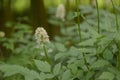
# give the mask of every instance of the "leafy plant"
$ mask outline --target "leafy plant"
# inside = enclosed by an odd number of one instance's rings
[[[69,12],[66,18],[65,22],[59,20],[54,17],[49,20],[49,22],[55,25],[59,25],[60,29],[60,36],[56,36],[53,41],[49,43],[45,43],[44,39],[48,39],[48,37],[44,37],[44,35],[40,36],[40,41],[42,42],[38,45],[36,44],[34,39],[32,36],[31,31],[27,30],[29,29],[27,25],[19,24],[17,24],[16,29],[16,34],[13,34],[12,38],[8,39],[9,38],[1,38],[2,45],[7,48],[10,52],[11,54],[5,61],[1,61],[0,68],[1,73],[0,75],[0,79],[11,80],[119,80],[120,78],[120,70],[119,72],[120,66],[120,38],[119,33],[120,35],[119,21],[120,15],[113,15],[115,14],[102,9],[96,9],[90,6],[88,11],[88,7],[79,6],[81,8],[77,8],[77,12]],[[78,18],[78,21],[76,21],[76,18]],[[78,32],[80,32],[78,37]],[[78,7],[78,2],[77,5]],[[114,2],[113,5],[114,7]]]

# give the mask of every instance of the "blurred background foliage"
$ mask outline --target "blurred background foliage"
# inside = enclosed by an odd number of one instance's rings
[[[10,39],[9,39],[5,45],[3,46],[5,46],[11,50],[14,48],[17,42],[15,40],[21,38],[20,39],[20,40],[23,39],[23,36],[30,31],[32,35],[34,33],[33,31],[39,26],[44,27],[47,31],[50,37],[50,39],[54,39],[52,38],[57,34],[61,33],[66,34],[64,31],[64,29],[62,30],[60,30],[60,26],[71,26],[75,23],[70,21],[67,21],[64,23],[60,21],[55,19],[56,7],[61,3],[65,5],[66,11],[66,19],[69,20],[73,19],[75,16],[72,14],[70,13],[75,10],[76,10],[75,0],[39,0],[0,0],[0,35],[8,38],[13,38],[11,41]],[[92,7],[95,8],[96,6],[95,0],[79,0],[80,8],[82,10],[84,15],[87,16],[92,9]],[[110,0],[98,0],[98,4],[99,8],[107,10],[107,11],[114,12],[112,5]],[[7,53],[10,51],[8,49],[8,51],[2,46],[3,44],[4,43],[0,42],[0,49]],[[114,0],[114,4],[117,6],[119,6],[120,4],[120,0]],[[19,29],[22,30],[22,29],[24,30],[23,32],[19,31]],[[81,23],[84,19],[81,18]],[[10,45],[9,47],[7,44],[8,42]],[[118,11],[120,11],[119,9],[118,7]],[[68,35],[70,33],[69,31]],[[16,38],[14,39],[14,36]],[[71,42],[70,46],[72,44]],[[8,56],[8,54],[5,55]],[[29,30],[28,28],[29,25]],[[76,20],[75,18],[74,20]],[[19,41],[18,42],[19,44]]]
[[[48,49],[48,54],[50,58],[53,63],[52,67],[55,72],[55,76],[53,79],[50,73],[49,76],[46,76],[46,69],[49,73],[49,65],[45,65],[42,67],[44,73],[40,73],[40,76],[42,76],[43,80],[54,80],[59,71],[60,69],[60,75],[58,75],[58,78],[62,77],[64,79],[58,79],[60,80],[95,80],[102,79],[104,76],[108,80],[120,80],[120,73],[117,68],[117,54],[120,53],[120,35],[119,37],[120,32],[116,32],[116,23],[115,14],[118,13],[117,18],[120,19],[120,0],[114,0],[115,7],[114,9],[112,5],[111,0],[97,0],[100,14],[100,26],[101,34],[97,33],[98,20],[96,6],[96,0],[78,0],[79,6],[75,4],[75,0],[0,0],[0,69],[2,72],[0,72],[0,80],[23,80],[23,76],[25,76],[25,80],[34,80],[39,73],[38,69],[41,71],[40,65],[36,62],[41,62],[45,60],[45,56],[43,54],[43,50],[37,48],[35,39],[34,34],[35,29],[40,26],[46,29],[51,40],[51,43],[46,45],[47,51]],[[64,4],[66,9],[65,21],[59,20],[61,19],[56,18],[56,12],[58,4]],[[80,17],[80,22],[82,38],[83,42],[79,42],[79,39],[77,31],[78,30],[77,25],[77,17]],[[81,13],[77,15],[76,10],[77,6]],[[87,70],[87,64],[92,70]],[[120,62],[119,57],[118,63],[120,67]],[[59,63],[56,68],[54,68],[57,63]],[[73,79],[68,78],[72,75]],[[118,24],[120,25],[120,20],[118,20]],[[56,74],[56,69],[58,69],[58,71]],[[72,74],[68,71],[71,70]],[[38,68],[34,65],[38,65]],[[22,76],[16,73],[22,74]],[[51,77],[52,79],[46,79]],[[1,73],[4,72],[5,75]],[[59,67],[62,66],[62,69]],[[36,59],[35,61],[34,63],[34,59]],[[35,74],[36,76],[32,75]]]
[[[33,30],[37,27],[40,26],[44,26],[46,30],[47,28],[48,34],[49,32],[52,37],[55,33],[53,32],[55,32],[52,26],[48,23],[49,13],[55,12],[55,7],[56,7],[61,3],[65,4],[66,8],[67,13],[68,12],[73,9],[75,9],[75,0],[51,0],[53,1],[49,0],[0,0],[0,29],[1,31],[5,31],[6,35],[6,36],[10,37],[10,36],[14,31],[14,24],[17,22],[25,23],[31,25]],[[98,4],[100,8],[106,9],[110,11],[112,11],[112,5],[110,1],[111,0],[98,0]],[[86,5],[84,6],[93,5],[91,6],[95,7],[95,0],[79,0],[80,5]],[[120,5],[120,0],[114,0],[115,5]],[[9,24],[9,28],[8,26]]]

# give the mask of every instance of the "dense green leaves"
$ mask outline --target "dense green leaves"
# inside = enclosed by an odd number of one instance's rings
[[[4,77],[8,77],[16,74],[20,74],[24,76],[25,80],[29,80],[40,79],[39,75],[40,74],[36,72],[36,71],[28,69],[28,68],[22,66],[16,65],[2,64],[0,66],[0,71],[4,72]]]
[[[56,26],[53,27],[55,27],[59,26],[60,30],[60,36],[57,36],[53,38],[49,44],[42,44],[46,46],[46,49],[40,48],[38,47],[29,27],[27,24],[16,23],[14,29],[15,29],[14,33],[10,38],[4,37],[5,38],[0,38],[0,59],[4,59],[0,61],[0,80],[1,80],[1,76],[3,80],[119,80],[120,78],[120,72],[118,68],[120,62],[119,58],[120,59],[118,55],[120,51],[120,31],[116,31],[115,26],[116,28],[114,12],[113,14],[107,11],[101,9],[100,12],[100,33],[97,32],[97,26],[98,26],[96,9],[91,6],[83,7],[85,6],[79,6],[80,11],[78,15],[75,11],[71,11],[66,13],[65,21],[62,21],[56,18],[53,14],[54,13],[50,14],[50,18],[48,22]],[[78,17],[79,15],[80,20],[80,24],[82,39],[82,41],[79,41],[77,22],[76,17]],[[45,56],[41,56],[41,53],[44,53],[44,50],[48,55],[49,56],[43,55]],[[6,26],[10,27],[8,26],[14,25],[7,22]],[[3,58],[4,54],[6,56],[6,54],[10,54]],[[50,36],[51,38],[51,34],[49,34]],[[49,59],[50,61],[47,60]]]

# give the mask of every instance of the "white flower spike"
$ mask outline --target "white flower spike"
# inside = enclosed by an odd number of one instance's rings
[[[45,29],[41,27],[38,27],[35,31],[35,38],[38,44],[44,43],[48,43],[49,41],[49,37]]]
[[[56,17],[62,19],[60,20],[65,21],[65,8],[63,4],[59,4],[61,5],[58,5],[56,13]]]

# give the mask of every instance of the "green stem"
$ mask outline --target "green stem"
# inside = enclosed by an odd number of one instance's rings
[[[79,6],[78,8],[79,5],[78,0],[76,0],[77,11],[77,15],[78,25],[78,30],[80,42],[82,41],[81,31],[80,27],[80,23],[79,10]]]
[[[45,45],[43,46],[44,52],[47,60],[51,65],[51,62],[47,54],[47,51]]]
[[[118,25],[119,21],[118,23],[118,17],[117,12],[115,6],[113,2],[113,0],[111,0],[113,7],[115,13],[116,21],[116,30],[119,31],[119,23]]]
[[[47,53],[47,51],[45,45],[43,45],[44,52],[47,60],[49,63],[50,64],[52,65],[51,61],[48,56]],[[58,80],[56,76],[54,79],[57,80]],[[53,73],[52,70],[51,72]]]
[[[111,40],[103,50],[101,53],[104,53],[107,48],[111,45],[114,40],[115,39]]]
[[[117,47],[118,45],[118,49],[117,62],[117,66],[120,71],[120,41],[118,41]]]
[[[97,13],[98,25],[98,33],[100,33],[100,16],[99,12],[98,1],[96,0]]]
[[[88,66],[87,61],[85,57],[85,53],[83,53],[84,61],[88,70],[90,70]]]

